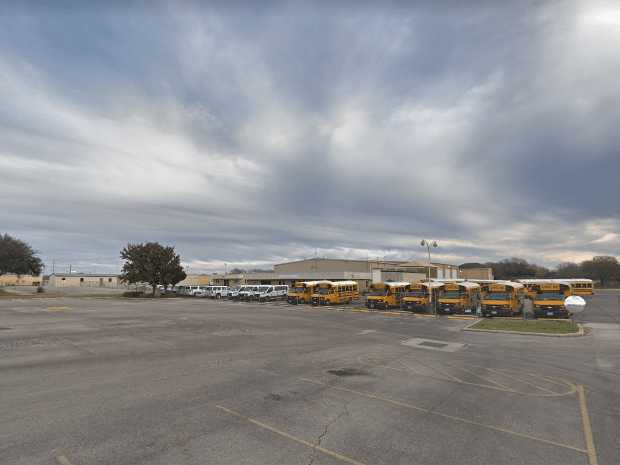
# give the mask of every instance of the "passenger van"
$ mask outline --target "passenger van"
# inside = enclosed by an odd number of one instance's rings
[[[533,299],[533,309],[535,317],[547,317],[568,318],[569,314],[565,306],[564,301],[566,297],[570,296],[572,292],[570,283],[557,281],[558,282],[547,282],[538,284],[536,293]]]
[[[521,314],[524,306],[525,288],[524,284],[513,282],[496,282],[494,283],[485,283],[482,288],[481,311],[483,316],[517,316]]]
[[[202,292],[203,294],[205,286],[201,286],[194,285],[190,286],[184,286],[184,290],[183,293],[184,295],[195,296],[199,296]]]
[[[253,300],[255,295],[258,291],[259,286],[257,285],[245,285],[247,286],[242,286],[238,294],[238,299],[241,300],[247,300],[245,301]]]
[[[216,299],[220,299],[228,296],[228,287],[226,286],[209,286],[208,291],[206,295],[208,297]]]
[[[348,303],[359,298],[358,285],[356,281],[342,281],[332,282],[328,281],[326,282],[321,282],[315,289],[315,291],[312,295],[312,305],[334,305]]]
[[[394,307],[400,307],[402,298],[409,289],[411,283],[405,282],[387,282],[385,283],[375,283],[371,285],[371,289],[367,296],[366,307],[370,309],[378,308],[387,309]]]
[[[437,302],[438,291],[443,287],[444,283],[442,282],[418,282],[410,284],[410,289],[406,292],[402,299],[401,308],[406,310],[432,313],[433,311],[432,304]]]
[[[260,301],[267,301],[272,300],[283,299],[287,297],[288,291],[288,285],[270,285],[264,287],[260,285],[256,298]]]
[[[480,300],[480,284],[465,281],[459,282],[446,283],[440,288],[438,298],[438,313],[451,314],[476,314]]]
[[[245,285],[235,287],[231,289],[233,290],[229,290],[229,298],[235,300],[241,300],[246,297],[245,296],[247,292],[252,290],[251,289],[255,286]]]
[[[329,281],[322,280],[324,281],[307,281],[295,282],[293,287],[289,289],[287,296],[287,301],[291,304],[303,304],[312,302],[312,295],[317,287],[321,283],[329,283]]]

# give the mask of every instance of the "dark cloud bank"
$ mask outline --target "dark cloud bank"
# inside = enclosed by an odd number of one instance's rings
[[[194,271],[223,269],[223,263],[251,267],[310,256],[419,258],[421,236],[439,239],[438,259],[455,262],[519,256],[548,265],[603,254],[618,255],[620,215],[620,86],[616,85],[620,69],[620,8],[608,2],[519,2],[444,3],[441,7],[412,2],[378,6],[343,3],[310,7],[300,3],[209,5],[176,2],[127,7],[118,4],[46,6],[27,2],[3,7],[0,22],[0,229],[31,242],[47,261],[84,269],[117,269],[119,249],[128,241],[156,240],[176,245]]]

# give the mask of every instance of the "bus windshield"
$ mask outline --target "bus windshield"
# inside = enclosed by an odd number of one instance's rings
[[[379,290],[371,290],[368,294],[368,295],[373,296],[384,296],[388,294],[388,290],[386,289],[381,289]]]
[[[537,299],[540,300],[564,300],[564,295],[560,293],[554,292],[549,292],[547,293],[541,293],[537,295]]]
[[[406,296],[417,297],[426,297],[427,293],[425,291],[421,290],[416,290],[418,291],[410,291],[405,294]]]
[[[445,291],[442,295],[441,297],[444,298],[460,298],[464,295],[462,292],[458,291]]]
[[[490,300],[510,300],[510,294],[506,293],[491,292],[493,293],[488,293],[485,297],[485,299]]]

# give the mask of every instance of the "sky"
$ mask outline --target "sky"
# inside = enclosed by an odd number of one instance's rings
[[[432,259],[454,264],[519,257],[547,266],[620,253],[620,5],[616,2],[581,1],[275,2],[24,2],[3,2],[0,8],[0,230],[31,243],[51,270],[116,271],[121,267],[119,252],[126,243],[155,241],[174,246],[191,272],[211,272],[234,268],[268,268],[274,263],[311,257],[423,259],[422,238],[439,242]]]

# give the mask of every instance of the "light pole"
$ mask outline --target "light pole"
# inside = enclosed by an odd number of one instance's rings
[[[431,285],[431,247],[435,248],[439,247],[438,246],[437,242],[433,240],[432,242],[428,240],[423,239],[420,244],[423,247],[427,247],[428,257],[428,264],[427,271],[428,279],[429,301],[432,310],[434,315],[437,316],[436,309],[434,305],[432,295],[433,297],[433,289]]]

